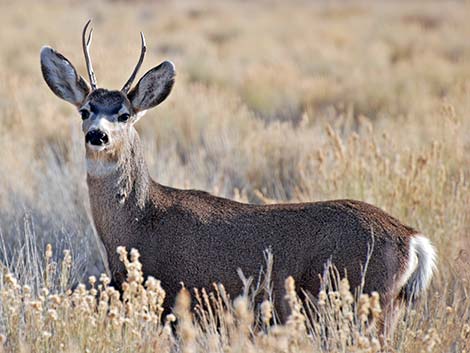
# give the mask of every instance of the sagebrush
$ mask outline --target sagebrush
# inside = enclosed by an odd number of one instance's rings
[[[95,2],[23,1],[1,3],[2,37],[0,48],[0,227],[2,340],[4,350],[75,351],[85,350],[146,351],[184,350],[203,351],[374,351],[381,342],[372,330],[363,337],[359,321],[352,328],[345,317],[335,314],[335,293],[323,318],[305,329],[296,319],[284,326],[267,326],[259,316],[269,315],[269,301],[258,311],[252,309],[249,297],[222,299],[218,309],[191,313],[183,293],[174,311],[182,324],[146,321],[138,309],[126,313],[126,303],[118,301],[102,282],[102,293],[108,294],[107,305],[120,307],[115,319],[99,311],[100,296],[94,297],[88,277],[99,277],[104,270],[89,214],[79,116],[69,106],[56,101],[42,81],[39,66],[39,50],[44,43],[59,47],[85,73],[79,34],[86,19],[92,18],[100,33],[92,47],[96,73],[104,87],[120,87],[135,64],[139,30],[145,32],[150,48],[142,72],[167,58],[175,62],[178,74],[174,92],[158,111],[148,113],[138,124],[152,176],[159,182],[176,187],[196,188],[241,201],[264,203],[351,198],[372,203],[425,233],[437,247],[440,263],[426,300],[404,312],[389,346],[400,352],[470,351],[469,314],[470,182],[470,60],[468,2],[352,2],[344,3],[302,2],[194,2]],[[62,251],[69,249],[73,264],[61,278]],[[49,264],[44,261],[43,252],[49,242],[55,250]],[[114,320],[124,320],[118,334],[113,333]],[[92,317],[100,329],[89,324]],[[330,323],[339,330],[326,329]],[[52,272],[50,263],[59,267]]]

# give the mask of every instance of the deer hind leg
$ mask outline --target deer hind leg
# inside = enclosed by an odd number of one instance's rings
[[[399,319],[402,315],[405,307],[404,302],[400,297],[396,298],[382,303],[382,312],[378,319],[376,320],[375,324],[382,348],[386,348],[389,341],[393,338],[396,327]]]

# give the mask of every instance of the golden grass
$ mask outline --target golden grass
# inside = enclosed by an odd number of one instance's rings
[[[63,259],[58,283],[54,283],[46,276],[43,287],[36,296],[29,285],[21,286],[11,273],[6,274],[0,291],[3,307],[3,319],[5,327],[5,335],[0,336],[0,346],[9,351],[32,352],[100,352],[104,351],[141,352],[167,352],[180,351],[184,353],[197,352],[308,352],[313,350],[321,352],[379,352],[393,347],[392,338],[386,339],[379,335],[374,324],[381,314],[378,293],[353,295],[347,279],[339,279],[332,268],[331,275],[326,278],[317,302],[302,302],[297,295],[293,277],[286,278],[286,299],[292,312],[284,325],[272,325],[272,302],[267,299],[261,303],[259,314],[247,293],[252,288],[244,287],[244,294],[231,301],[222,284],[214,285],[214,292],[195,290],[196,304],[194,311],[189,290],[183,287],[176,299],[174,312],[162,317],[165,292],[158,280],[148,277],[145,281],[137,250],[132,249],[129,256],[125,248],[120,247],[118,252],[128,271],[121,297],[117,290],[109,286],[110,279],[105,275],[100,275],[99,282],[93,275],[89,279],[89,288],[80,283],[72,292],[66,285],[71,266],[70,255],[67,251]],[[414,309],[407,313],[407,319],[400,325],[399,332],[404,338],[413,337],[420,350],[431,351],[442,344],[442,339],[434,328],[415,328],[422,316]],[[463,348],[470,332],[470,325],[465,322],[454,326],[453,336],[461,339]],[[45,256],[45,272],[54,272],[58,264],[52,261],[52,247],[48,245]],[[448,324],[447,318],[454,316],[458,307],[450,305],[445,308],[444,318],[436,319]],[[172,330],[172,323],[177,322],[176,330]],[[468,313],[468,306],[463,309]]]
[[[166,59],[174,60],[178,73],[176,87],[168,100],[138,122],[153,178],[167,186],[199,188],[238,200],[262,203],[353,198],[373,203],[430,236],[439,253],[438,271],[423,303],[404,311],[387,349],[399,352],[470,352],[470,277],[468,273],[470,241],[470,60],[468,2],[353,2],[349,3],[267,2],[68,2],[27,0],[1,3],[2,38],[0,48],[0,257],[3,269],[0,283],[1,339],[4,351],[69,352],[131,351],[258,352],[318,351],[333,352],[372,352],[378,350],[378,334],[359,318],[360,297],[355,296],[352,305],[345,282],[339,294],[326,286],[316,322],[305,320],[314,303],[301,305],[293,295],[288,299],[294,314],[286,325],[268,326],[272,305],[268,300],[255,309],[249,293],[237,299],[225,297],[220,285],[213,294],[200,293],[200,311],[189,313],[187,296],[181,293],[174,311],[180,323],[173,333],[172,315],[160,322],[162,291],[155,279],[143,285],[136,265],[130,270],[129,296],[119,301],[116,292],[106,287],[106,280],[71,290],[74,284],[99,276],[103,268],[92,229],[85,180],[80,120],[73,108],[55,98],[43,82],[39,68],[39,49],[48,43],[66,55],[82,73],[86,72],[80,46],[80,31],[87,18],[93,17],[95,30],[92,53],[99,86],[121,87],[138,58],[139,31],[144,30],[149,48],[143,71]],[[57,255],[70,248],[65,263],[55,254],[44,262],[42,251],[51,242]]]

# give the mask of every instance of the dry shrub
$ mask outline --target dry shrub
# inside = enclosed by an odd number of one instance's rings
[[[409,305],[405,315],[401,315],[394,333],[383,337],[375,326],[382,313],[378,293],[364,294],[358,289],[351,289],[346,278],[341,279],[334,267],[327,267],[319,297],[309,296],[305,302],[298,297],[293,277],[287,278],[285,284],[286,300],[291,312],[285,324],[272,324],[273,302],[266,298],[258,307],[248,293],[250,289],[245,287],[242,295],[231,301],[222,284],[215,284],[212,292],[194,290],[196,304],[194,311],[190,291],[183,287],[176,299],[174,312],[162,317],[165,293],[159,281],[151,277],[144,278],[137,249],[129,252],[121,246],[117,251],[127,270],[127,278],[122,287],[122,293],[109,286],[110,280],[104,273],[97,279],[91,275],[88,286],[80,284],[71,290],[67,285],[72,263],[69,252],[65,252],[60,264],[53,262],[52,246],[48,245],[44,257],[46,272],[40,291],[36,293],[27,285],[21,285],[10,272],[2,275],[1,300],[1,318],[4,329],[0,344],[4,351],[54,352],[99,351],[180,352],[308,352],[314,350],[320,352],[376,352],[393,347],[405,351],[443,351],[450,343],[458,350],[468,348],[470,307],[462,299],[461,287],[452,293],[442,293],[449,302],[446,306],[439,297],[430,297],[418,305]],[[60,275],[55,282],[48,277],[47,272],[58,267]],[[442,337],[444,327],[451,331]],[[430,316],[434,317],[431,324],[425,320]],[[268,267],[272,257],[267,257]]]
[[[101,282],[106,310],[99,316],[100,295],[92,300],[92,289],[76,285],[91,276],[99,277],[103,267],[89,213],[79,116],[67,104],[57,101],[43,82],[39,67],[39,48],[46,43],[56,47],[73,62],[81,73],[86,72],[80,46],[80,32],[86,18],[94,18],[95,33],[92,51],[98,82],[104,87],[121,87],[135,63],[139,48],[138,31],[145,31],[149,49],[143,72],[167,58],[174,61],[178,70],[177,85],[167,101],[138,122],[150,171],[158,182],[177,187],[198,188],[246,202],[265,203],[353,198],[373,203],[428,235],[437,247],[440,264],[426,300],[405,312],[390,343],[397,352],[468,350],[469,280],[468,269],[470,222],[470,133],[470,60],[468,2],[335,3],[309,2],[166,2],[21,1],[1,3],[2,38],[0,51],[0,258],[2,270],[13,273],[1,281],[3,319],[0,329],[9,341],[4,348],[10,351],[16,336],[18,350],[63,351],[56,333],[49,337],[53,314],[47,318],[51,295],[59,295],[62,304],[56,331],[64,333],[68,351],[82,351],[85,343],[99,352],[106,346],[118,351],[188,349],[199,351],[316,351],[374,350],[376,333],[360,330],[360,321],[351,326],[349,310],[341,318],[333,306],[302,333],[298,319],[310,315],[303,304],[296,319],[286,326],[269,326],[276,319],[268,296],[258,313],[249,294],[235,302],[225,296],[222,285],[213,294],[200,292],[200,312],[190,314],[183,297],[178,314],[187,322],[175,338],[171,329],[174,317],[150,325],[135,309],[130,315],[133,327],[127,331],[125,304]],[[68,248],[74,260],[61,289],[50,289],[44,282],[60,283],[62,263],[56,254]],[[48,265],[42,260],[42,252],[48,242],[56,249]],[[138,301],[148,288],[136,283]],[[109,317],[110,306],[118,305],[116,319]],[[179,342],[187,332],[190,345]],[[331,323],[342,330],[326,329]],[[93,317],[99,329],[92,330]]]

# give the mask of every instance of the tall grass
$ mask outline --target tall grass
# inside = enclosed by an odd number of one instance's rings
[[[100,278],[104,268],[89,213],[79,116],[65,103],[58,101],[43,83],[39,68],[39,48],[49,43],[69,58],[82,73],[86,72],[80,46],[80,31],[87,18],[93,17],[95,29],[92,53],[99,86],[120,88],[137,60],[140,30],[145,31],[149,50],[142,72],[169,58],[175,62],[178,72],[177,83],[169,99],[138,122],[151,173],[158,182],[176,187],[197,188],[242,201],[261,203],[308,201],[350,197],[373,203],[427,234],[439,250],[439,270],[423,303],[405,310],[387,347],[400,352],[470,351],[469,325],[470,173],[470,52],[467,2],[348,3],[266,2],[69,2],[25,0],[1,3],[2,38],[0,46],[0,186],[1,337],[5,351],[132,351],[330,351],[375,351],[382,343],[374,330],[355,313],[350,321],[349,298],[343,282],[343,294],[325,287],[324,309],[316,307],[317,321],[306,321],[313,304],[299,304],[294,296],[287,298],[294,312],[288,324],[269,326],[272,302],[255,309],[248,293],[239,299],[225,297],[219,285],[213,293],[201,293],[199,311],[189,312],[186,292],[181,293],[174,311],[180,323],[174,332],[173,316],[159,320],[160,286],[152,280],[147,286],[138,279],[130,279],[130,298],[118,300],[116,292],[107,288],[106,277],[91,286],[88,277]],[[45,262],[43,252],[49,242],[55,251]],[[365,300],[354,296],[353,312]],[[69,250],[65,263],[61,261],[64,250]]]
[[[398,326],[384,337],[375,324],[381,318],[382,310],[379,303],[379,295],[375,292],[369,295],[351,288],[346,278],[341,279],[333,266],[326,269],[318,299],[303,301],[298,297],[293,277],[285,280],[286,297],[291,313],[284,325],[276,323],[273,303],[268,297],[257,307],[250,293],[254,291],[269,291],[269,277],[263,278],[264,287],[253,288],[251,280],[244,279],[243,294],[233,299],[225,292],[223,284],[215,284],[212,291],[192,289],[193,301],[189,290],[183,286],[176,299],[173,313],[163,316],[164,310],[162,306],[166,294],[159,280],[148,276],[145,282],[137,249],[132,249],[129,254],[125,248],[118,248],[118,253],[127,270],[127,278],[122,287],[122,294],[109,285],[110,279],[104,274],[98,278],[91,276],[88,280],[88,286],[80,284],[73,290],[69,289],[70,271],[74,268],[70,252],[65,251],[62,261],[58,263],[53,260],[52,246],[47,245],[44,257],[45,271],[40,292],[35,294],[29,285],[21,285],[11,273],[5,274],[0,292],[2,303],[2,323],[5,331],[0,337],[0,349],[23,352],[176,352],[308,352],[367,352],[398,351],[464,351],[469,348],[470,328],[470,304],[465,299],[464,288],[452,288],[451,292],[442,293],[447,303],[438,295],[426,297],[417,305],[409,305],[400,313]],[[272,267],[273,256],[267,256],[267,268]]]

